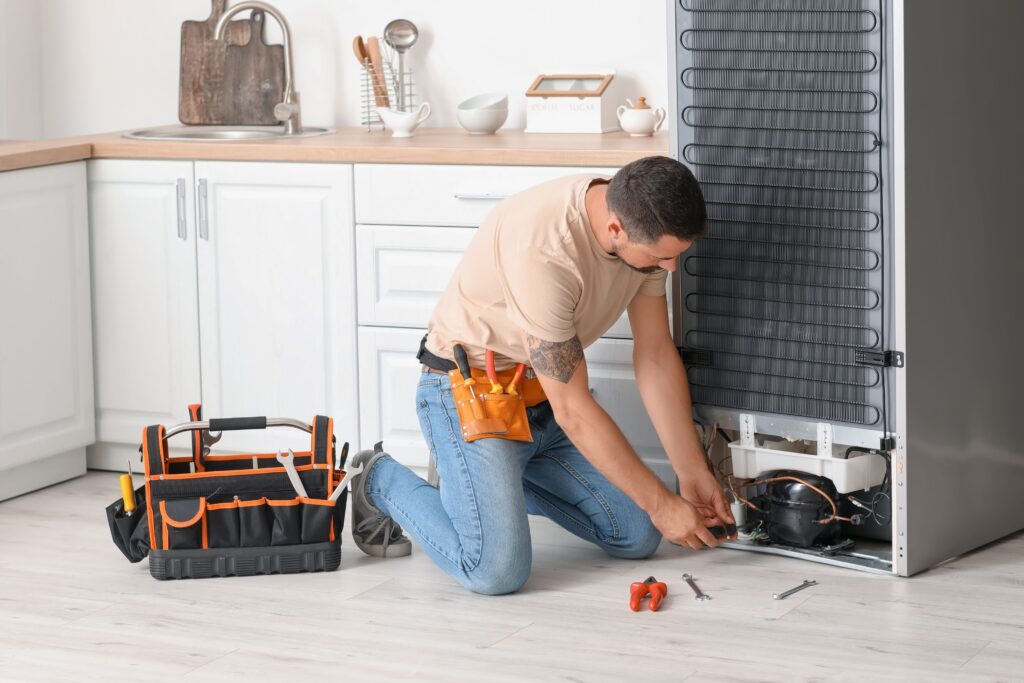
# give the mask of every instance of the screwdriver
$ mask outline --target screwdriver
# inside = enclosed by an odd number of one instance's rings
[[[136,508],[135,502],[134,487],[130,459],[128,461],[128,473],[120,475],[120,485],[123,501],[124,513],[129,516],[133,514]]]

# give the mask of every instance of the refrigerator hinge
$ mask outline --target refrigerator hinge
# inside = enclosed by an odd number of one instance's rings
[[[868,365],[882,367],[891,367],[902,368],[905,364],[905,355],[903,352],[890,350],[882,351],[878,351],[862,349],[855,350],[855,363],[862,365]]]

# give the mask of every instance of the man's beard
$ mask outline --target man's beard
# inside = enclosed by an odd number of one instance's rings
[[[618,248],[613,245],[613,253],[621,262],[634,271],[645,274],[652,274],[656,272],[660,269],[660,266],[638,267],[631,264],[622,257],[618,250]]]

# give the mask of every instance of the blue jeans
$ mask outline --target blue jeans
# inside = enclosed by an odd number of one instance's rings
[[[594,468],[563,433],[546,402],[527,409],[534,442],[528,443],[489,438],[467,443],[462,438],[448,376],[424,372],[418,384],[416,400],[421,429],[435,459],[442,484],[438,490],[390,457],[381,458],[368,474],[366,492],[371,503],[398,522],[408,534],[418,542],[436,564],[470,590],[484,594],[506,594],[521,589],[530,575],[532,553],[527,514],[544,515],[579,537],[596,544],[612,556],[622,558],[646,558],[656,551],[662,537],[645,512]]]

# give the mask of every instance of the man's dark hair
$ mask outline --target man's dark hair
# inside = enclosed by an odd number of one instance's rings
[[[672,158],[661,156],[652,156],[639,159],[624,166],[611,179],[607,193],[608,207],[621,221],[630,239],[648,245],[667,234],[682,240],[691,240],[703,235],[706,229],[707,215],[702,192],[696,179],[687,166]]]

